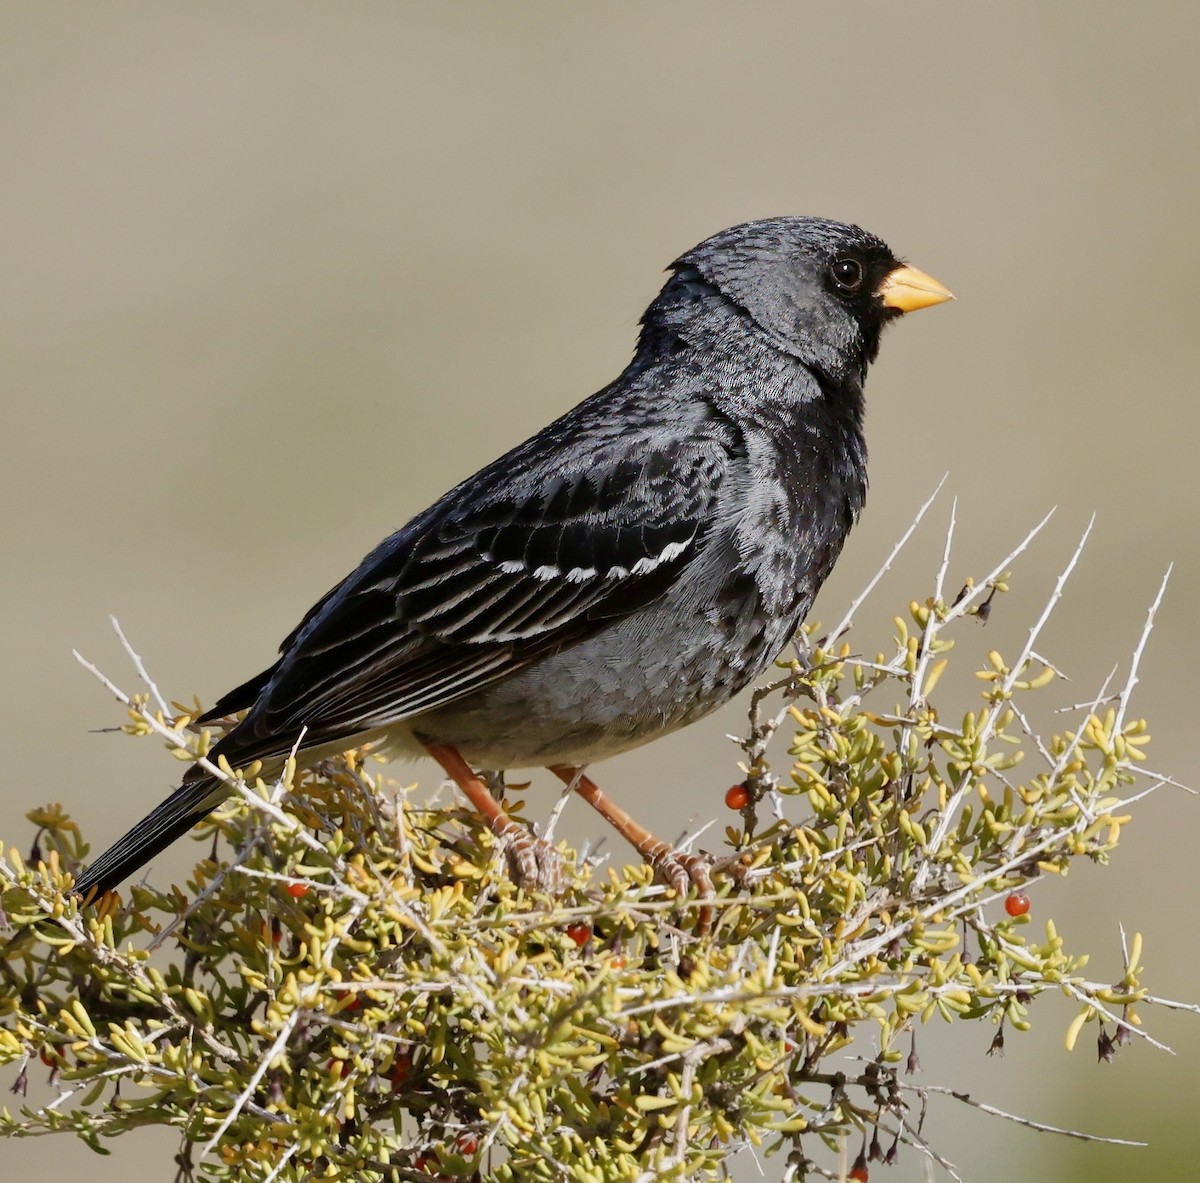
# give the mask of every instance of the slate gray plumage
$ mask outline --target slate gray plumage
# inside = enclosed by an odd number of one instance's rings
[[[202,722],[248,711],[212,750],[237,768],[257,759],[276,768],[300,737],[308,758],[374,737],[415,752],[424,744],[453,745],[470,763],[491,769],[591,763],[701,718],[756,678],[792,637],[837,558],[867,494],[862,387],[887,318],[949,297],[934,281],[899,263],[882,241],[854,226],[813,218],[776,218],[725,230],[678,259],[664,288],[645,313],[634,359],[617,380],[461,484],[390,537],[318,603],[284,642],[276,664],[220,699]],[[207,813],[225,796],[225,787],[196,767],[178,792],[91,866],[77,890],[111,887]]]

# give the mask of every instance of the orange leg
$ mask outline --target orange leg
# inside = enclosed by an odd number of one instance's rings
[[[483,781],[476,775],[452,745],[427,744],[425,748],[463,792],[477,812],[486,820],[493,833],[505,842],[515,877],[520,885],[530,890],[556,890],[558,853],[506,814]]]
[[[682,900],[694,886],[701,901],[712,900],[715,891],[705,857],[678,851],[639,824],[620,806],[604,794],[594,782],[577,769],[569,766],[552,766],[549,770],[581,796],[633,845],[661,879],[674,889]],[[712,907],[705,906],[701,908],[700,930],[705,933],[712,924]]]

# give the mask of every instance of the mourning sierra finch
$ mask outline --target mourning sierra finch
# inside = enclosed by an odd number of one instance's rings
[[[759,676],[794,634],[837,558],[866,497],[863,384],[888,319],[951,298],[939,283],[900,262],[882,241],[854,226],[817,218],[783,217],[748,223],[719,233],[679,258],[643,317],[634,359],[616,380],[459,485],[386,539],[308,612],[268,669],[222,697],[200,723],[247,711],[208,754],[239,768],[259,759],[270,776],[298,743],[302,763],[371,740],[435,756],[513,850],[519,876],[537,880],[539,846],[525,828],[509,820],[472,770],[546,766],[578,788],[678,888],[697,875],[696,861],[655,840],[577,770],[703,717]],[[75,887],[82,894],[113,887],[211,811],[232,790],[197,764],[178,790],[93,863]]]

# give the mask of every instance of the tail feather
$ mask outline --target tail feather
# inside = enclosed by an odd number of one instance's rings
[[[101,894],[112,889],[210,813],[228,794],[227,786],[211,777],[204,777],[185,783],[105,852],[77,879],[73,891],[82,897]]]

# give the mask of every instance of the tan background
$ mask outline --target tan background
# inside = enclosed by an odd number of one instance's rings
[[[381,537],[458,479],[612,377],[628,358],[638,317],[671,257],[720,227],[756,216],[809,211],[861,222],[954,288],[961,299],[892,330],[869,386],[872,493],[865,517],[817,610],[830,621],[879,561],[944,470],[960,504],[959,579],[1002,552],[1052,503],[1060,510],[986,633],[962,632],[968,651],[1015,646],[1093,509],[1098,529],[1044,645],[1076,679],[1059,701],[1081,700],[1131,647],[1163,568],[1177,564],[1136,705],[1155,724],[1155,765],[1200,782],[1193,739],[1199,644],[1196,328],[1200,7],[1125,3],[1087,4],[514,4],[3,5],[0,9],[0,341],[2,376],[3,838],[27,844],[26,807],[62,799],[100,845],[166,792],[174,770],[157,747],[88,733],[118,720],[110,700],[69,658],[75,645],[132,686],[105,617],[116,612],[170,695],[208,700],[261,666],[304,608]],[[1050,1000],[1003,1060],[985,1059],[990,1026],[929,1035],[923,1076],[1046,1121],[1153,1141],[1150,1151],[1078,1146],[937,1104],[926,1131],[973,1181],[1194,1177],[1199,1156],[1200,1019],[1146,1012],[1177,1058],[1134,1046],[1109,1067],[1061,1049],[1069,1008]],[[1096,952],[1095,976],[1117,976],[1117,922],[1145,931],[1151,981],[1163,995],[1198,997],[1196,804],[1170,789],[1145,804],[1111,872],[1089,868],[1035,892],[1035,911]],[[736,709],[606,768],[605,783],[669,833],[716,812],[732,775]],[[91,1181],[171,1178],[171,1136],[127,1137],[105,1161],[64,1139],[4,1146],[4,1173],[86,1170]],[[928,589],[947,503],[863,617],[862,644],[883,644],[893,610]],[[911,1152],[886,1178],[922,1178]]]

